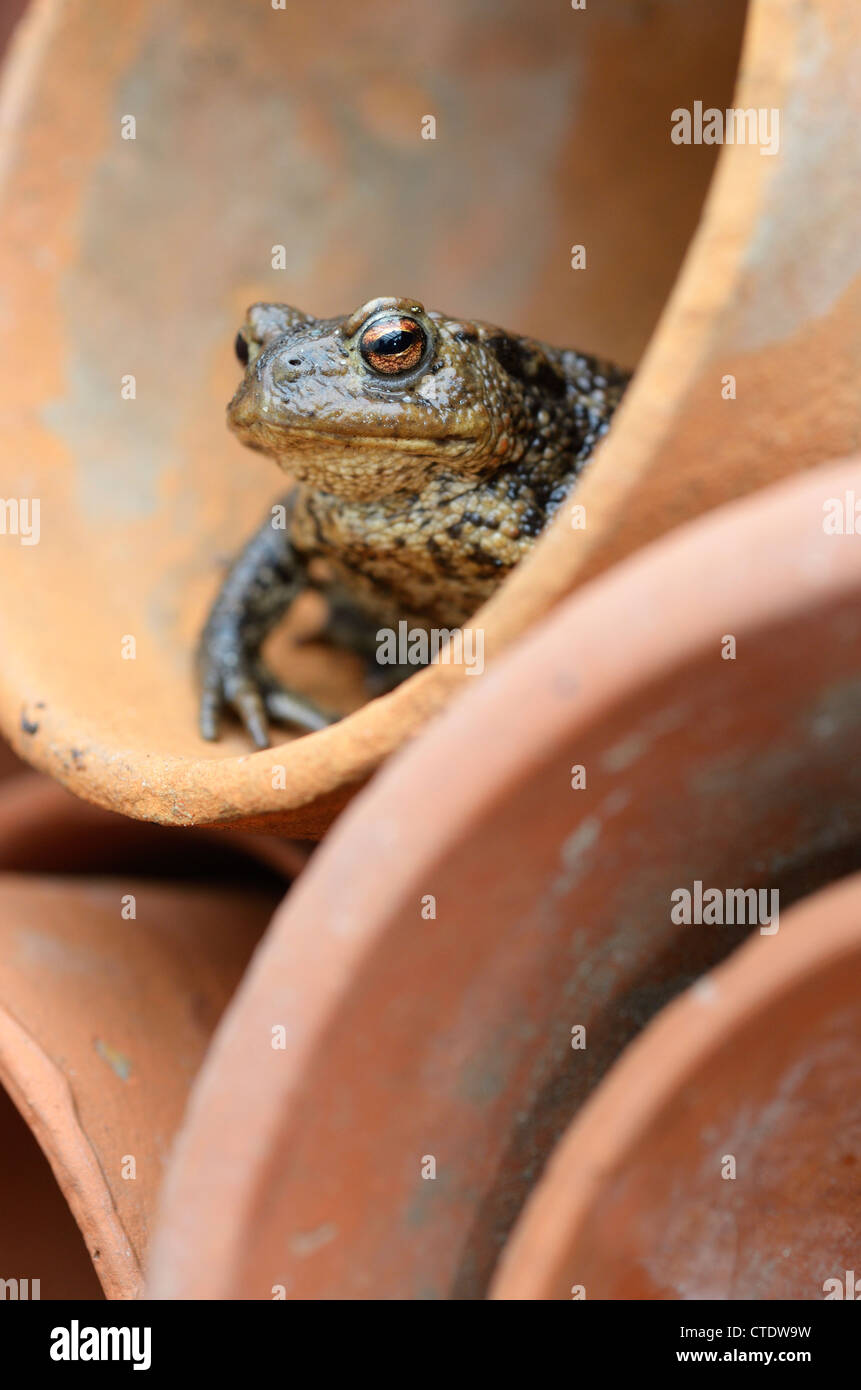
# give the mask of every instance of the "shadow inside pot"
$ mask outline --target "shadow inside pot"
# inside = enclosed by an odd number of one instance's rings
[[[17,1295],[17,1299],[102,1299],[104,1295],[79,1229],[56,1182],[50,1166],[30,1130],[4,1090],[0,1086],[0,1192],[14,1195],[14,1200],[4,1200],[0,1222],[0,1280],[7,1300]]]

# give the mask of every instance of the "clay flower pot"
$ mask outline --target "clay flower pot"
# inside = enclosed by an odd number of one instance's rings
[[[41,1281],[41,1297],[94,1297],[100,1284],[109,1298],[140,1295],[156,1194],[190,1085],[218,1018],[283,890],[283,879],[244,875],[244,882],[223,878],[230,859],[223,834],[216,852],[204,837],[135,824],[82,803],[46,779],[30,776],[4,781],[0,793],[0,1143],[4,1158],[0,1222],[3,1277]],[[30,1130],[29,1143],[1,1091],[6,1091]],[[81,1231],[75,1243],[72,1216]]]
[[[861,875],[807,899],[782,920],[776,936],[760,936],[671,1004],[626,1052],[564,1136],[506,1248],[492,1294],[503,1299],[744,1299],[854,1298],[861,1228],[859,1050],[861,1046]]]
[[[854,536],[826,534],[822,505],[861,487],[861,463],[855,461],[778,486],[674,532],[572,597],[384,771],[340,819],[276,917],[206,1057],[166,1181],[148,1288],[155,1298],[269,1298],[280,1289],[289,1297],[432,1298],[483,1296],[507,1234],[556,1141],[621,1051],[659,1008],[740,944],[747,926],[685,928],[671,921],[672,894],[696,883],[778,890],[782,906],[861,864],[861,547]],[[721,659],[727,633],[735,638],[736,660]]]
[[[26,770],[27,765],[20,760],[12,751],[4,740],[0,739],[0,780],[20,774]]]
[[[99,1299],[104,1297],[99,1280],[77,1225],[47,1161],[34,1140],[32,1132],[0,1086],[0,1182],[5,1197],[0,1204],[0,1268],[7,1283],[7,1300],[17,1291],[19,1300],[68,1298]]]
[[[27,766],[9,758],[7,780],[0,793],[0,870],[46,873],[96,873],[128,871],[151,876],[218,878],[230,873],[238,880],[255,872],[247,866],[250,858],[272,872],[273,887],[279,879],[285,886],[302,872],[312,850],[310,845],[276,836],[206,828],[190,831],[138,823],[74,798],[65,788],[40,775],[20,771]],[[0,759],[8,751],[0,744]]]
[[[0,269],[9,292],[0,332],[4,498],[41,500],[39,545],[3,538],[0,586],[16,600],[0,604],[0,724],[22,755],[87,798],[131,816],[174,824],[275,825],[310,837],[321,833],[360,783],[462,685],[463,667],[431,667],[391,695],[361,708],[365,691],[350,660],[279,637],[272,661],[317,700],[353,714],[335,727],[254,756],[236,730],[214,747],[197,739],[191,652],[225,560],[285,485],[272,466],[227,436],[222,413],[238,377],[230,346],[247,303],[261,297],[298,302],[319,313],[347,311],[370,294],[392,291],[641,365],[636,382],[582,491],[587,529],[573,532],[567,508],[524,566],[478,616],[490,660],[583,578],[690,515],[855,446],[858,436],[857,120],[861,17],[855,0],[752,0],[738,89],[734,90],[745,5],[687,6],[664,0],[630,14],[599,6],[576,12],[554,0],[488,14],[445,0],[403,26],[382,1],[286,12],[224,0],[115,4],[36,0],[13,47],[3,92]],[[781,110],[780,152],[726,144],[704,206],[717,146],[671,142],[672,110],[692,102]],[[571,269],[571,245],[586,246],[587,271]],[[420,138],[425,115],[436,117],[436,140]],[[722,396],[726,374],[736,377],[735,400]],[[275,248],[284,247],[285,269],[272,269]]]

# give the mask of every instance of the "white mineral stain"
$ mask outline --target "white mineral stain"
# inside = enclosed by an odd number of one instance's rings
[[[327,1222],[310,1231],[296,1233],[290,1237],[289,1245],[291,1252],[299,1258],[306,1258],[334,1240],[338,1234],[338,1227],[333,1223]]]

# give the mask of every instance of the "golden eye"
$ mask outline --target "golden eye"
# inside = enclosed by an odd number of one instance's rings
[[[363,333],[359,342],[359,350],[364,361],[374,372],[390,377],[410,372],[420,364],[428,346],[428,337],[423,327],[413,319],[402,316],[395,316],[372,323]]]

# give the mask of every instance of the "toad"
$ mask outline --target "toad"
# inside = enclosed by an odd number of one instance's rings
[[[295,483],[242,550],[220,588],[203,631],[198,654],[201,734],[215,740],[223,710],[233,709],[258,749],[268,746],[270,720],[311,731],[329,724],[331,716],[278,681],[260,657],[263,641],[303,588],[320,588],[328,600],[327,638],[370,655],[377,627],[405,619],[418,628],[457,627],[466,621],[527,553],[569,492],[607,430],[630,374],[599,358],[514,335],[493,326],[428,311],[414,299],[377,298],[346,317],[319,319],[287,305],[259,303],[251,307],[235,344],[245,374],[228,408],[228,424],[246,445],[273,457]]]

